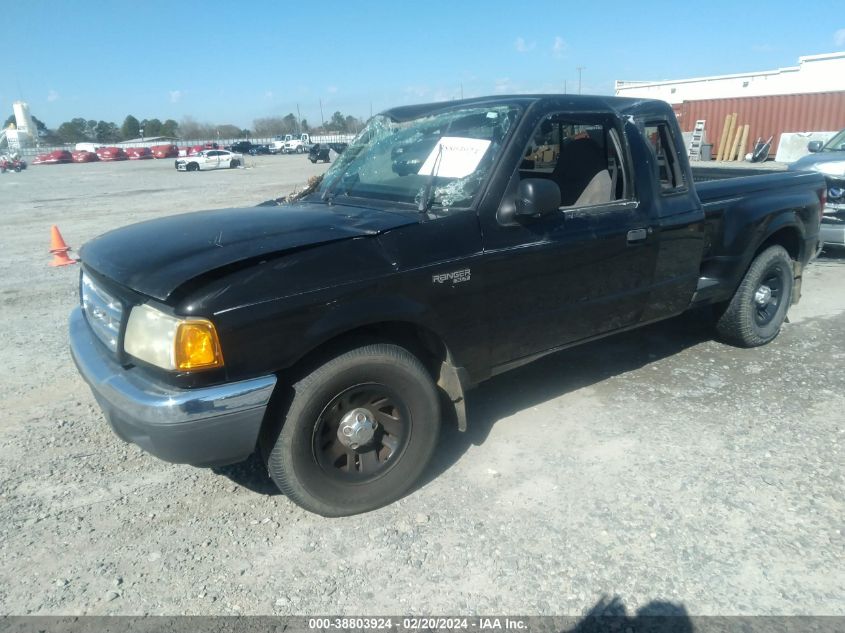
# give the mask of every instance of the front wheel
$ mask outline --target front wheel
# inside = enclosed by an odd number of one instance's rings
[[[774,339],[779,333],[792,298],[793,278],[793,263],[785,248],[776,245],[766,249],[755,258],[731,300],[717,320],[717,331],[726,341],[742,347],[753,347],[765,344]]]
[[[297,147],[296,149],[296,153],[298,154],[302,154],[304,150],[303,149],[302,147]]]
[[[301,507],[324,516],[345,516],[373,510],[399,498],[415,484],[431,458],[436,446],[440,425],[439,403],[435,385],[420,361],[404,348],[390,344],[374,344],[357,348],[335,357],[294,384],[292,401],[282,420],[278,438],[266,437],[264,446],[269,474],[280,490]]]

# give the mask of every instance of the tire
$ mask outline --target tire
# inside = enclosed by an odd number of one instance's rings
[[[302,154],[304,150],[303,149],[301,146],[299,147],[297,147],[295,151],[296,151],[297,154]]]
[[[196,163],[191,163],[187,164],[186,171],[192,172],[199,171],[199,165]]]
[[[312,164],[316,164],[317,160],[315,159],[309,159]]]
[[[793,261],[783,247],[775,245],[768,248],[759,254],[753,261],[733,297],[717,320],[716,327],[721,338],[727,342],[742,347],[754,347],[766,344],[776,338],[780,331],[792,299],[793,279]]]
[[[294,384],[291,404],[283,415],[277,438],[265,436],[263,447],[270,476],[280,490],[301,507],[327,517],[347,516],[373,510],[397,500],[416,483],[434,453],[440,428],[440,410],[436,388],[430,376],[419,360],[404,348],[390,344],[373,344],[356,348],[333,358]],[[344,446],[337,428],[347,420],[353,420],[356,411],[359,420],[376,421],[375,427],[360,445]]]
[[[229,167],[232,169],[239,167],[240,163],[240,161],[236,159],[234,159],[230,161],[230,163]]]

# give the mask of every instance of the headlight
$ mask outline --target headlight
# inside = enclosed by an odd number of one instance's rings
[[[817,163],[810,167],[814,170],[829,176],[838,177],[845,177],[845,161],[833,161],[829,162]]]
[[[224,363],[218,337],[214,325],[206,319],[172,317],[146,304],[133,308],[128,319],[124,340],[124,350],[132,356],[164,369],[186,371],[222,367]]]

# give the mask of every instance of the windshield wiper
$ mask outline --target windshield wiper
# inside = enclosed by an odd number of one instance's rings
[[[438,143],[438,151],[433,162],[431,172],[425,186],[424,191],[419,203],[418,210],[421,214],[428,210],[432,191],[433,184],[439,170],[442,161],[443,145]]]

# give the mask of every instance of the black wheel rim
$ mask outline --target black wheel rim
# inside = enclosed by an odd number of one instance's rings
[[[352,386],[337,395],[324,407],[315,425],[312,442],[312,448],[315,459],[321,468],[332,477],[347,483],[364,483],[381,477],[396,464],[407,444],[410,436],[410,412],[396,392],[384,385],[373,383]],[[341,441],[338,434],[341,425],[348,413],[361,410],[368,411],[376,425],[370,441],[354,448]]]
[[[783,271],[779,265],[771,268],[765,273],[752,298],[755,308],[754,318],[757,325],[763,327],[768,325],[774,320],[780,309],[783,299],[784,290]]]

